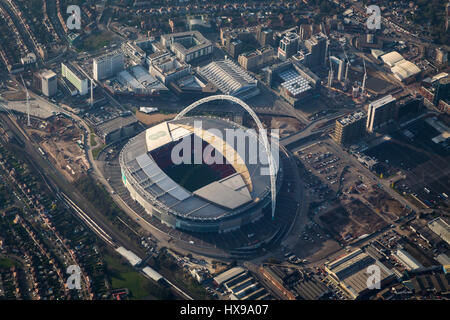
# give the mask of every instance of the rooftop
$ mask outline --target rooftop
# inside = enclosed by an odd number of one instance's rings
[[[368,289],[367,285],[367,281],[370,275],[367,271],[367,267],[376,264],[380,269],[380,282],[389,277],[392,276],[392,272],[389,270],[381,263],[360,249],[354,251],[341,257],[336,260],[326,264],[327,269],[334,274],[337,279],[346,287],[348,291],[352,293],[356,297],[364,291]]]
[[[413,63],[409,61],[405,60],[400,60],[402,61],[397,62],[394,67],[391,68],[391,72],[401,81],[417,74],[421,72],[420,68],[418,67]]]
[[[392,51],[392,52],[382,55],[381,58],[385,63],[392,67],[393,66],[398,62],[404,59],[402,55],[395,51]]]
[[[121,128],[137,122],[137,120],[130,114],[124,114],[124,115],[113,118],[105,121],[101,123],[97,126],[97,130],[104,136]]]
[[[235,267],[224,272],[215,277],[214,280],[218,285],[220,285],[225,282],[245,272],[245,269],[241,267]]]
[[[365,113],[361,111],[359,111],[349,114],[338,120],[343,126],[346,126],[351,124],[365,117]]]
[[[445,241],[449,244],[450,244],[450,227],[442,218],[438,218],[433,220],[428,223],[429,228],[438,235]]]
[[[65,65],[67,69],[71,71],[75,76],[82,80],[87,78],[76,66],[71,63],[73,62],[63,62],[65,63],[61,63],[61,65]]]
[[[188,69],[190,68],[190,65],[181,60],[174,56],[168,56],[164,55],[159,58],[153,60],[152,65],[155,68],[161,73],[167,75],[175,73],[181,70]]]
[[[167,89],[161,82],[151,75],[150,76],[149,72],[140,65],[137,65],[130,68],[129,71],[125,70],[118,72],[117,79],[122,86],[127,89],[131,91],[135,91],[137,93],[143,93],[150,92],[154,90],[158,91]]]
[[[375,101],[371,102],[369,106],[371,106],[376,109],[383,106],[396,100],[392,95],[387,95]]]
[[[51,70],[46,70],[42,72],[41,73],[42,78],[46,79],[50,79],[51,78],[56,77],[56,73]]]
[[[207,39],[198,31],[189,31],[185,32],[161,35],[161,39],[170,44],[174,48],[184,53],[184,54],[188,54],[209,46],[211,46],[211,42]],[[182,40],[187,38],[191,38],[193,45],[188,45]]]
[[[107,59],[109,59],[115,56],[123,55],[122,51],[120,50],[114,50],[116,51],[109,52],[105,54],[100,56],[93,59],[94,63],[97,62],[95,63],[101,62]]]
[[[251,157],[248,151],[249,143],[245,143],[246,147],[234,149],[227,144],[225,138],[227,128],[242,128],[236,124],[222,119],[203,117],[191,117],[164,122],[151,128],[131,139],[121,152],[121,166],[127,168],[130,177],[143,197],[166,207],[173,214],[191,219],[208,220],[213,220],[243,212],[266,198],[270,194],[269,177],[261,174],[261,161],[251,161]],[[181,141],[185,137],[190,137],[198,135],[204,141],[208,143],[226,157],[223,162],[230,163],[235,170],[220,180],[208,184],[191,193],[171,179],[168,175],[159,168],[154,157],[160,154],[158,150],[167,145]],[[201,121],[201,129],[194,127],[194,121]],[[257,136],[250,135],[249,140],[257,139]],[[258,138],[258,148],[264,148],[261,143]],[[217,129],[222,133],[223,137],[218,136]]]
[[[285,81],[280,85],[284,88],[294,97],[303,93],[313,88],[310,85],[308,80],[303,77],[293,68],[292,68],[280,73],[280,77]]]
[[[257,80],[253,78],[250,74],[227,58],[226,60],[216,61],[212,62],[199,70],[199,73],[221,90],[223,93],[227,94],[234,95],[251,87],[256,87],[257,83]]]

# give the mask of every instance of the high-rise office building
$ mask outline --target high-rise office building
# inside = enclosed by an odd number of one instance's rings
[[[293,55],[294,55],[298,52],[299,46],[299,37],[296,33],[290,32],[289,32],[285,34],[283,38],[280,42],[278,49],[278,58],[279,58],[284,61]]]
[[[99,81],[113,76],[120,71],[124,69],[124,56],[121,51],[117,50],[118,51],[111,52],[96,58],[93,61],[93,75],[95,80]]]
[[[348,145],[364,137],[367,116],[363,111],[358,111],[353,113],[336,120],[334,133],[332,137],[338,143],[342,145]]]
[[[48,97],[50,97],[56,94],[57,92],[57,77],[56,73],[50,70],[42,70],[42,71],[34,73],[33,78],[33,88],[40,92],[44,95]]]
[[[433,103],[436,107],[438,105],[440,100],[445,100],[450,98],[450,77],[446,77],[441,79],[440,79],[433,84],[435,91]]]
[[[418,114],[423,110],[424,104],[424,98],[420,95],[415,96],[417,97],[408,96],[403,99],[399,101],[397,101],[398,111],[398,118],[400,119],[406,117],[410,117],[414,116]]]
[[[257,34],[256,36],[257,40],[261,46],[273,45],[273,30],[267,27],[259,26],[257,29]]]
[[[397,110],[396,99],[391,95],[389,95],[384,97],[369,104],[368,110],[367,125],[367,131],[371,133],[380,128],[394,121],[397,117]]]
[[[448,31],[450,23],[450,2],[448,2],[445,7],[445,30]]]
[[[310,38],[311,34],[311,25],[303,24],[299,26],[299,34],[300,38],[302,41]]]
[[[309,67],[314,67],[324,65],[328,47],[328,39],[326,35],[322,33],[319,33],[314,35],[309,39],[305,41],[305,45],[308,50],[310,54],[308,61]]]
[[[448,61],[448,55],[447,51],[443,48],[437,48],[436,51],[436,59],[438,63],[443,64],[447,63]]]
[[[334,56],[332,56],[330,57],[331,65],[332,69],[333,67],[333,72],[335,77],[338,81],[342,81],[343,80],[344,72],[344,61]]]
[[[88,79],[74,66],[69,63],[61,63],[61,67],[62,76],[70,82],[78,91],[80,95],[84,95],[88,93]]]

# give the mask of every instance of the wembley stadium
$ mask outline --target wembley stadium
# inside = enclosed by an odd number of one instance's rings
[[[267,153],[259,152],[259,157],[267,157],[259,161],[253,161],[249,147],[256,144],[259,150],[265,150],[262,139],[257,134],[247,134],[245,148],[237,148],[225,138],[229,129],[248,129],[230,121],[213,117],[196,116],[175,119],[158,124],[142,132],[128,141],[120,152],[119,161],[123,184],[133,200],[138,202],[145,210],[145,212],[166,225],[184,231],[222,233],[238,229],[244,225],[258,221],[267,213],[272,202],[271,193],[271,178],[260,169],[267,168],[268,158]],[[193,159],[196,148],[201,148],[201,154],[222,155],[225,163],[216,163],[202,159],[201,164],[175,164],[172,159],[173,150],[186,138],[191,142],[191,158]],[[282,168],[279,168],[276,177],[276,190],[280,189],[282,178]],[[201,121],[201,130],[193,123],[197,121]],[[204,153],[206,148],[214,151]]]

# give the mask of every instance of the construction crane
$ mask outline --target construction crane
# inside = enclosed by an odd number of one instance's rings
[[[90,86],[91,84],[90,91],[90,107],[92,108],[94,103],[93,92],[93,81],[94,80],[90,79]]]
[[[25,83],[23,79],[22,75],[20,75],[22,82],[26,92],[26,97],[27,101],[26,105],[27,109],[27,126],[29,127],[31,126],[30,117],[30,108],[29,97],[29,93]]]
[[[364,99],[365,97],[365,88],[367,76],[366,66],[364,57],[363,57],[364,73],[363,81],[362,83],[361,94],[361,98]]]
[[[344,82],[346,85],[348,77],[348,72],[350,64],[350,61],[346,53],[344,45],[340,42],[339,42],[343,50],[346,60],[346,64],[345,77]]]

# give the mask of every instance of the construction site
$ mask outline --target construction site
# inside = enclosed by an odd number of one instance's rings
[[[293,134],[303,129],[305,125],[294,118],[288,117],[284,117],[260,116],[261,121],[263,122],[266,128],[275,129],[279,130],[280,139],[285,137]]]
[[[30,126],[25,125],[27,122],[26,115],[21,115],[18,120],[24,123],[23,127],[30,137],[40,145],[42,155],[47,157],[50,162],[66,177],[68,181],[72,182],[76,180],[89,169],[90,165],[86,158],[86,154],[84,150],[85,141],[83,131],[70,119],[62,115],[58,115],[51,117],[44,121],[33,118],[30,119]]]
[[[298,153],[298,157],[308,172],[305,177],[305,182],[310,194],[310,218],[318,224],[340,243],[347,245],[363,237],[379,230],[389,225],[387,221],[394,220],[409,213],[400,203],[392,198],[374,183],[373,177],[369,176],[365,170],[353,164],[351,160],[335,145],[328,140],[314,144],[302,149]]]

